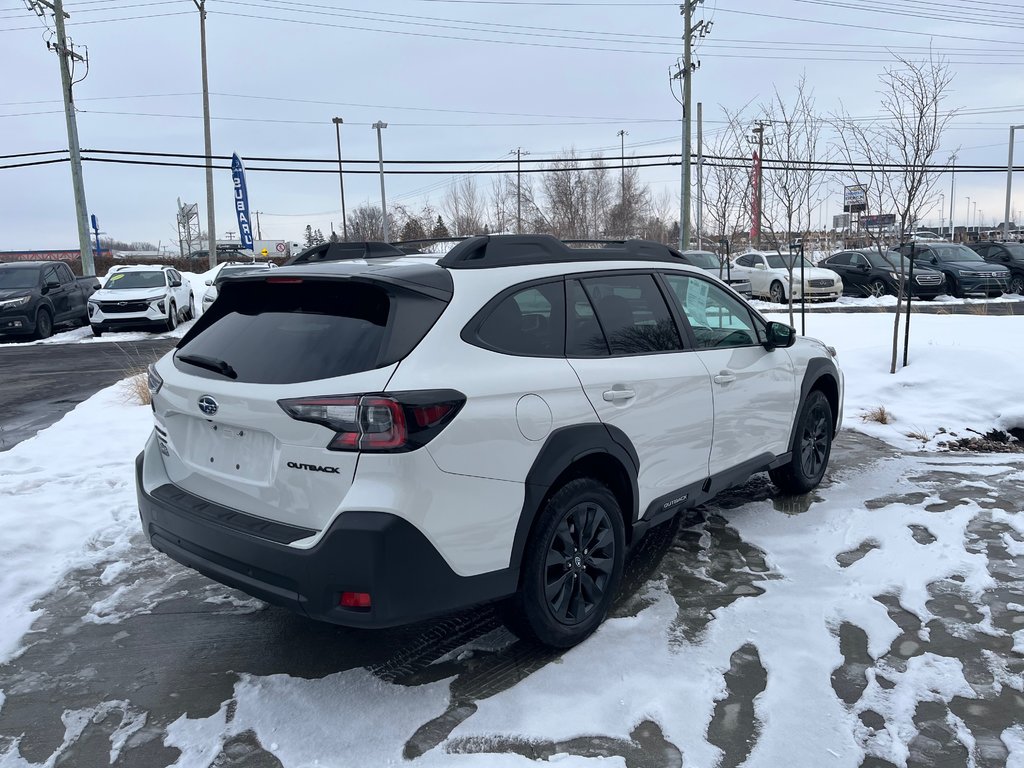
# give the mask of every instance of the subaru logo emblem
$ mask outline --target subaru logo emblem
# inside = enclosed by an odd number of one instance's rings
[[[120,302],[117,302],[117,306],[126,306],[126,302],[122,301],[118,301]]]
[[[207,415],[211,416],[216,414],[219,407],[217,401],[212,396],[204,395],[198,399],[198,406],[201,412]]]

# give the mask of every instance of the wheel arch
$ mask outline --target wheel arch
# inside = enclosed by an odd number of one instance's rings
[[[564,427],[549,435],[526,477],[523,506],[517,526],[510,559],[510,567],[519,572],[529,537],[538,515],[552,495],[567,482],[578,477],[591,477],[607,485],[619,503],[625,529],[627,545],[632,541],[633,527],[637,520],[639,505],[639,491],[637,481],[639,461],[636,451],[628,437],[617,427],[600,423]]]
[[[804,404],[811,393],[815,391],[821,391],[825,396],[832,410],[833,439],[838,431],[839,417],[839,375],[838,370],[832,361],[822,358],[815,358],[809,361],[801,386],[799,403],[795,413],[789,442],[790,450],[794,450],[796,437],[796,429],[799,416]]]

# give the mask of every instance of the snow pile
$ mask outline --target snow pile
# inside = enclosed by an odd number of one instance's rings
[[[844,426],[863,431],[903,449],[935,449],[952,438],[978,436],[968,430],[984,433],[994,428],[1024,427],[1024,405],[1020,398],[1020,382],[1024,380],[1024,360],[1017,351],[1024,333],[1024,316],[916,315],[912,317],[909,365],[890,375],[893,316],[889,314],[808,314],[806,318],[807,334],[837,348],[846,381]],[[862,420],[862,415],[882,405],[894,418],[890,425]],[[902,362],[902,325],[900,338]]]
[[[0,452],[0,497],[5,514],[4,534],[0,542],[0,640],[0,663],[11,657],[38,614],[30,609],[34,601],[52,589],[64,573],[76,567],[116,560],[128,553],[130,536],[139,529],[133,463],[153,425],[149,407],[126,404],[124,389],[115,384],[79,405],[54,426],[5,452]]]

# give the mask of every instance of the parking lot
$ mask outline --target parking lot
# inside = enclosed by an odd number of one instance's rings
[[[64,488],[109,487],[113,524],[89,537],[87,564],[74,567],[34,604],[35,620],[22,650],[0,668],[0,765],[235,766],[374,765],[527,765],[558,760],[567,765],[685,766],[808,765],[1011,766],[1024,752],[1024,524],[1016,514],[1024,502],[1024,461],[1019,456],[902,450],[849,428],[839,434],[826,481],[808,496],[782,496],[762,474],[653,532],[631,555],[624,584],[609,621],[588,642],[564,653],[521,642],[502,626],[498,609],[486,607],[399,629],[363,631],[316,623],[217,584],[173,562],[148,546],[133,517],[130,465],[106,464],[88,487],[69,466],[52,478],[32,461],[9,464],[3,494],[25,505],[52,483]],[[3,426],[13,444],[40,430],[41,450],[58,461],[63,424],[43,429],[96,390],[172,346],[173,339],[121,342],[104,340],[0,347],[0,365],[20,373],[0,383],[0,397],[15,403]],[[102,511],[103,493],[74,501]],[[856,406],[848,404],[847,423],[856,421]],[[963,303],[951,312],[978,314]],[[148,416],[138,418],[140,441]]]

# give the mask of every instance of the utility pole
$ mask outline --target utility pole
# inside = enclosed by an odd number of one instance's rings
[[[690,108],[692,88],[692,12],[696,1],[684,0],[682,11],[684,18],[683,95],[682,182],[681,183],[680,250],[689,250],[690,226],[691,167],[690,163],[691,147],[691,133]]]
[[[757,145],[757,164],[763,168],[763,151],[765,144],[771,145],[770,137],[766,143],[764,132],[769,122],[758,119],[751,130],[752,136],[748,137],[748,143]],[[763,171],[758,171],[755,177],[757,182],[755,192],[757,239],[756,247],[761,248],[763,214],[762,207]]]
[[[702,102],[697,102],[697,185],[698,189],[697,200],[696,225],[697,235],[697,244],[698,250],[702,250],[702,223],[704,192],[703,183],[703,148],[702,125]]]
[[[379,120],[370,127],[377,131],[377,138],[379,163],[382,215],[382,238],[384,242],[389,242],[388,231],[388,216],[386,207],[385,186],[385,181],[382,150],[382,145],[381,130],[387,128],[387,123]]]
[[[205,0],[192,0],[199,12],[200,20],[201,61],[204,117],[204,140],[206,175],[207,207],[207,216],[209,266],[212,270],[217,264],[217,244],[213,184],[213,166],[210,111],[206,40],[206,21]]]
[[[1024,125],[1011,125],[1009,129],[1009,149],[1007,171],[1006,198],[1005,203],[1003,235],[1005,241],[1009,241],[1011,195],[1013,164],[1014,142],[1014,133],[1016,129],[1024,128]]]
[[[621,128],[616,135],[620,137],[620,171],[621,181],[620,212],[622,221],[623,237],[627,238],[629,234],[629,223],[626,216],[626,188],[625,175],[624,152],[624,139],[628,132]]]
[[[530,153],[520,147],[515,148],[517,149],[510,151],[516,153],[517,173],[517,219],[516,234],[522,234],[522,203],[521,180],[521,159],[522,155],[529,155]]]
[[[343,241],[348,242],[347,227],[347,222],[344,185],[342,163],[342,152],[340,134],[340,127],[343,123],[342,117],[335,117],[331,119],[336,128],[337,151],[338,161],[338,169],[340,189],[341,205],[341,211],[343,230]]]
[[[89,231],[89,218],[85,195],[81,154],[73,96],[72,68],[75,62],[84,62],[88,73],[88,58],[76,52],[66,36],[65,19],[71,16],[63,11],[63,0],[29,0],[29,8],[42,18],[47,9],[53,13],[56,31],[56,43],[47,42],[47,48],[58,54],[67,130],[80,253],[83,275],[88,276],[95,275],[95,265]]]
[[[957,156],[954,152],[951,157],[951,175],[950,198],[950,210],[949,214],[950,236],[950,241],[955,242],[954,233],[955,235],[955,221],[954,217],[955,205],[955,164]]]

